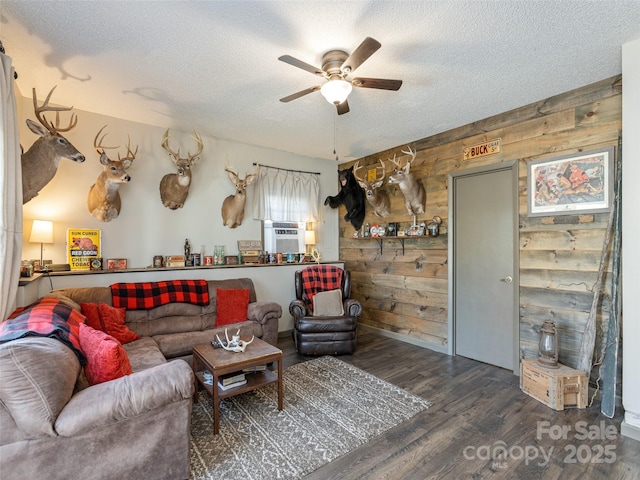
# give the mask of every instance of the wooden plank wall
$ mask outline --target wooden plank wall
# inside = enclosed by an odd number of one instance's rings
[[[417,219],[427,222],[436,214],[443,219],[440,237],[406,238],[403,252],[401,239],[353,239],[353,226],[340,220],[340,259],[352,273],[353,296],[363,303],[361,323],[418,339],[442,350],[447,344],[448,221],[448,174],[454,171],[517,159],[519,164],[520,274],[520,348],[523,359],[537,356],[538,329],[544,319],[554,319],[559,329],[560,361],[575,368],[583,330],[590,311],[608,218],[608,214],[543,217],[527,217],[527,162],[609,146],[617,147],[621,126],[621,77],[613,77],[588,86],[414,142],[410,146],[418,151],[411,172],[423,180],[427,191],[426,212]],[[391,199],[391,214],[384,219],[377,218],[368,206],[365,221],[371,223],[399,222],[406,227],[413,221],[405,209],[402,194],[396,186],[385,185]],[[463,149],[498,138],[502,141],[502,153],[463,161]],[[380,159],[387,160],[395,154],[402,159],[409,158],[400,152],[406,145],[399,146],[358,160],[361,165],[372,166]],[[608,319],[606,295],[598,313],[598,327]],[[348,169],[355,161],[340,166]],[[340,207],[340,218],[345,214],[344,207]]]

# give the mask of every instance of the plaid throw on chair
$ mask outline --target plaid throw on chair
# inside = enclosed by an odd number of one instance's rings
[[[209,296],[207,280],[170,280],[172,281],[128,283],[117,283],[110,286],[112,294],[113,307],[124,308],[131,310],[149,309],[170,303],[188,303],[196,305],[205,306],[209,304]]]
[[[333,290],[341,288],[343,279],[343,270],[339,267],[328,265],[319,265],[315,266],[310,266],[302,270],[301,274],[303,294],[303,301],[309,305],[311,305],[313,297],[316,293]]]
[[[33,304],[26,307],[17,309],[8,319],[0,324],[0,343],[31,336],[48,337],[56,339],[63,343],[72,349],[82,365],[86,364],[86,358],[80,347],[79,334],[79,324],[85,322],[85,318],[81,313],[56,299],[52,298],[44,298]]]

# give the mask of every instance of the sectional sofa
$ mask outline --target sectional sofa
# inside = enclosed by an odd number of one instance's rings
[[[147,309],[126,310],[125,326],[139,338],[123,345],[133,373],[108,381],[88,386],[77,351],[55,338],[29,335],[0,344],[0,475],[3,480],[41,478],[66,480],[74,478],[109,479],[142,478],[157,479],[187,479],[189,475],[189,434],[194,379],[190,364],[192,346],[216,340],[216,334],[223,336],[226,328],[235,333],[239,328],[243,339],[253,335],[275,345],[277,341],[279,319],[282,313],[280,305],[270,301],[257,301],[253,282],[247,278],[207,282],[209,303],[201,305],[173,301]],[[69,307],[72,314],[78,316],[83,304],[113,304],[111,287],[88,287],[53,291],[47,296]],[[230,323],[223,326],[218,324],[218,292],[223,291],[241,291],[248,290],[249,300],[244,321]]]

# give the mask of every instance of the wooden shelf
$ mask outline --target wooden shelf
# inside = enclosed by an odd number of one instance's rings
[[[422,236],[384,236],[380,237],[361,237],[356,240],[375,240],[379,243],[380,253],[382,256],[383,250],[383,240],[400,240],[402,245],[402,254],[404,257],[405,251],[405,239],[410,238],[418,238]]]
[[[393,236],[371,237],[360,237],[354,240],[366,241],[369,240],[375,240],[378,242],[381,256],[383,252],[383,240],[400,240],[402,247],[402,254],[404,257],[405,251],[405,240],[418,239],[431,239],[435,237],[428,235],[406,235],[404,236]],[[442,234],[437,236],[443,236]]]

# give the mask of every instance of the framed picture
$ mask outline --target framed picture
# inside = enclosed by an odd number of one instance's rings
[[[107,269],[110,270],[118,270],[127,269],[127,259],[121,258],[110,258],[112,259],[107,259]]]
[[[613,192],[613,173],[614,151],[613,146],[601,149],[549,159],[533,161],[528,164],[528,216],[548,216],[574,214],[607,212],[611,208]]]

